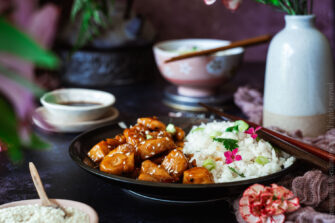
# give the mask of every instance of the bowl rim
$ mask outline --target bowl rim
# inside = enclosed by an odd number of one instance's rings
[[[92,110],[106,108],[111,106],[115,103],[116,99],[114,95],[111,93],[104,91],[91,89],[79,88],[61,88],[45,93],[40,99],[40,103],[45,107],[49,109],[63,110],[80,111],[90,111]],[[100,105],[95,105],[84,107],[86,106],[71,106],[58,104],[47,101],[47,98],[53,95],[61,94],[65,94],[69,92],[67,91],[84,91],[101,94],[105,95],[110,98],[108,99],[110,100],[105,103]]]
[[[94,208],[82,202],[72,200],[64,199],[50,199],[51,201],[55,201],[61,205],[65,207],[71,207],[81,211],[85,213],[89,216],[90,222],[91,223],[97,223],[99,222],[99,218],[97,213]],[[28,205],[41,204],[41,200],[39,199],[29,199],[25,200],[22,200],[10,202],[3,204],[0,205],[0,209],[8,208],[12,207]],[[81,208],[76,208],[78,207],[83,207]]]
[[[69,150],[68,151],[71,158],[77,165],[86,171],[97,176],[114,181],[121,183],[130,184],[147,187],[158,188],[182,189],[186,190],[191,189],[208,189],[229,187],[238,186],[248,185],[256,183],[275,178],[291,171],[297,167],[298,163],[298,159],[295,160],[292,165],[282,169],[277,172],[273,173],[263,176],[243,180],[226,182],[219,183],[205,184],[191,184],[171,183],[153,182],[147,181],[143,181],[131,178],[124,176],[120,176],[103,172],[87,165],[75,154],[75,146],[76,142],[87,135],[100,130],[101,131],[105,129],[112,128],[112,126],[119,126],[119,122],[114,121],[112,123],[102,126],[88,130],[80,134],[74,138],[68,146]]]
[[[176,56],[180,53],[168,51],[161,48],[163,45],[175,42],[186,42],[201,41],[206,42],[204,41],[215,42],[220,42],[225,44],[226,45],[227,45],[232,42],[228,40],[215,39],[205,38],[187,38],[183,39],[178,39],[166,40],[158,42],[153,45],[153,49],[154,53],[156,51],[164,55],[169,56]],[[230,50],[237,50],[237,52],[232,52],[228,54],[222,55],[218,55],[216,54],[223,51],[220,51],[212,55],[219,57],[220,57],[243,54],[245,51],[243,47],[235,47],[237,48],[229,49]]]

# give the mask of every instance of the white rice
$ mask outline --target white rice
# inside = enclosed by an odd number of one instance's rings
[[[295,158],[283,152],[276,151],[271,144],[261,139],[258,141],[250,136],[252,135],[241,132],[225,132],[227,128],[236,125],[232,122],[214,122],[205,124],[203,123],[199,126],[194,126],[190,132],[186,137],[186,142],[183,151],[186,154],[194,154],[190,161],[196,160],[197,166],[202,166],[205,160],[210,159],[215,161],[215,169],[211,170],[212,175],[213,174],[215,183],[227,182],[244,180],[268,175],[279,171],[293,164]],[[228,151],[222,143],[214,141],[212,137],[214,131],[219,133],[215,137],[233,139],[238,140],[238,153],[236,153],[242,157],[242,160],[233,162],[229,164],[225,164],[225,159],[224,152]],[[254,161],[259,155],[267,158],[269,162],[265,166]],[[234,168],[239,173],[244,175],[244,178],[235,173],[228,167]],[[199,127],[204,128],[197,131],[191,131]]]
[[[66,211],[69,213],[69,217],[64,218],[65,215],[63,211],[59,209],[51,207],[47,207],[35,204],[37,205],[28,205],[18,206],[0,209],[0,223],[18,223],[22,222],[27,223],[82,223],[89,223],[89,216],[85,213],[81,211],[71,207],[66,207]]]

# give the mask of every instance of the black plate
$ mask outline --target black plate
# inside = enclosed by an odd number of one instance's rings
[[[113,137],[117,134],[122,132],[124,130],[116,123],[101,127],[100,127],[84,133],[75,138],[71,143],[69,150],[69,153],[71,157],[79,166],[85,170],[125,189],[130,190],[134,193],[140,194],[144,197],[151,197],[151,198],[170,201],[193,202],[219,199],[220,198],[233,196],[240,193],[250,185],[257,183],[271,183],[294,169],[295,164],[276,173],[261,177],[252,179],[234,182],[198,185],[178,184],[166,183],[148,182],[115,175],[102,172],[84,163],[83,159],[87,158],[87,153],[90,149],[93,146],[101,140],[109,137]],[[214,121],[209,119],[189,118],[182,118],[160,117],[160,120],[166,123],[172,123],[184,129],[185,132],[189,132],[192,126],[201,124],[203,122]],[[137,122],[135,118],[124,121],[127,126],[133,125]]]

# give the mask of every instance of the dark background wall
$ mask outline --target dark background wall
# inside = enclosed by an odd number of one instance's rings
[[[240,8],[236,12],[232,13],[226,10],[219,0],[214,5],[206,6],[202,0],[137,0],[135,3],[135,9],[140,13],[144,15],[152,22],[156,29],[158,34],[158,40],[174,39],[179,38],[214,38],[232,40],[236,40],[269,33],[275,33],[282,29],[284,25],[284,21],[283,14],[274,10],[273,8],[257,3],[252,0],[244,0]],[[314,12],[317,18],[317,26],[327,37],[331,43],[334,50],[334,31],[335,27],[334,18],[334,0],[314,0]],[[264,61],[266,58],[267,45],[264,45],[251,48],[247,50],[245,59],[249,61]]]

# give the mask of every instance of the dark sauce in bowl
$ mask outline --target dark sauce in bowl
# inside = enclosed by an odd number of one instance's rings
[[[79,106],[83,107],[94,106],[103,105],[100,103],[94,102],[78,101],[71,101],[69,102],[59,102],[56,104],[71,106]]]

